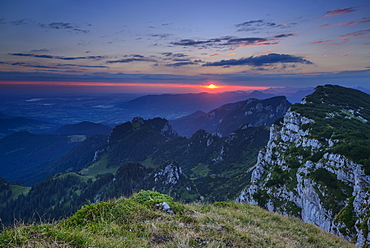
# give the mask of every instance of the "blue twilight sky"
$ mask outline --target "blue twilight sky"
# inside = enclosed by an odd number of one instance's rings
[[[250,87],[280,87],[289,86],[302,87],[328,83],[349,86],[370,87],[370,2],[366,0],[337,0],[301,1],[285,0],[281,1],[213,0],[135,0],[110,0],[104,1],[88,0],[0,0],[0,85],[16,85],[21,90],[24,85],[77,85],[81,87],[98,86],[105,89],[111,87],[116,91],[131,92],[153,89],[167,91],[196,91],[197,87],[209,84],[224,85],[223,89],[246,89]]]

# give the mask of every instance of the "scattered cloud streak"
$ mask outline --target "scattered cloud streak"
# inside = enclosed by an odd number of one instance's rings
[[[297,34],[289,33],[281,34],[266,38],[259,37],[255,37],[241,38],[228,36],[216,38],[205,40],[181,39],[180,41],[174,42],[169,43],[176,46],[189,47],[200,47],[207,48],[211,47],[216,48],[227,48],[234,49],[238,47],[254,46],[265,45],[273,45],[278,44],[278,40],[284,38],[295,36]]]
[[[356,25],[364,23],[368,23],[370,22],[370,18],[363,18],[359,21],[354,21],[345,23],[341,23],[334,26],[345,26]]]
[[[66,30],[73,31],[77,33],[88,33],[91,31],[87,29],[81,29],[79,25],[67,22],[52,22],[47,24],[43,23],[37,23],[33,20],[28,18],[18,19],[20,20],[10,21],[6,22],[5,18],[0,18],[0,24],[6,24],[8,23],[17,26],[27,26],[32,25],[40,27],[46,29],[62,30]],[[92,26],[91,24],[87,24],[87,26]]]
[[[71,67],[78,68],[109,68],[108,66],[90,65],[69,64],[57,64],[41,65],[33,63],[19,62],[0,62],[0,64],[5,64],[14,66],[18,66],[34,68],[49,69],[67,69]]]
[[[158,38],[162,39],[167,38],[173,35],[171,34],[166,33],[164,34],[150,34],[149,36],[151,37]]]
[[[348,7],[350,8],[341,8],[327,11],[325,15],[322,17],[330,17],[338,15],[340,15],[356,11],[356,9],[352,7]]]
[[[141,62],[156,62],[156,60],[150,57],[146,57],[142,55],[137,54],[134,54],[130,55],[125,55],[123,59],[113,60],[106,61],[106,63],[111,64],[120,63],[124,63]]]
[[[52,22],[54,23],[45,24],[39,23],[39,26],[43,28],[50,29],[57,29],[57,30],[61,29],[74,31],[80,33],[87,33],[90,31],[86,29],[82,29],[77,25],[71,23],[63,22]],[[89,26],[91,26],[90,24]]]
[[[165,59],[169,59],[173,60],[171,59],[185,58],[189,56],[190,55],[187,55],[183,53],[177,53],[167,52],[163,52],[165,53],[160,53],[165,56]]]
[[[180,62],[168,64],[165,65],[168,67],[179,67],[191,65],[197,65],[200,63],[197,61],[195,62],[189,61],[185,62]]]
[[[340,36],[341,39],[347,41],[348,41],[352,38],[369,38],[370,36],[370,29],[365,29],[367,30],[362,30],[350,33],[345,34]]]
[[[7,55],[16,56],[26,57],[43,58],[50,59],[69,60],[100,60],[106,58],[105,56],[90,56],[72,57],[59,56],[49,55],[43,55],[28,53],[10,53]]]
[[[192,60],[192,59],[189,55],[182,53],[178,53],[166,52],[161,54],[164,56],[163,60],[167,62],[168,61],[174,62],[165,64],[166,67],[171,67],[176,68],[180,67],[193,65],[197,65],[203,61],[199,60]]]
[[[23,18],[25,19],[15,20],[17,21],[13,21],[10,23],[16,26],[27,25],[33,22],[32,20],[28,18]]]
[[[284,24],[279,24],[272,22],[271,22],[261,19],[257,20],[253,20],[241,23],[234,25],[239,29],[236,31],[241,32],[247,32],[259,30],[262,28],[285,28],[296,25],[296,23]]]
[[[256,57],[252,56],[247,58],[233,59],[227,60],[223,60],[216,62],[209,62],[203,65],[204,66],[220,66],[227,67],[234,66],[247,65],[255,67],[273,65],[271,64],[282,63],[294,63],[309,64],[313,64],[313,63],[301,57],[285,54],[281,54],[271,53],[267,55],[256,56]]]
[[[320,41],[308,43],[312,45],[313,44],[320,44],[334,42],[331,40],[328,40],[324,41]]]

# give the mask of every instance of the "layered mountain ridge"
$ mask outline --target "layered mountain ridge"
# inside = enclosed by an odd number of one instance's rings
[[[26,192],[18,197],[10,184],[4,184],[4,189],[0,196],[4,200],[4,204],[0,204],[0,217],[4,223],[10,223],[14,218],[21,218],[28,221],[33,220],[35,212],[43,213],[42,219],[57,219],[70,215],[82,206],[88,203],[130,195],[142,189],[153,189],[169,195],[180,201],[187,202],[203,200],[209,202],[234,199],[249,182],[250,174],[244,171],[255,164],[258,151],[268,140],[268,127],[250,127],[243,125],[233,133],[227,136],[223,137],[200,130],[190,138],[178,137],[176,133],[165,119],[157,118],[146,120],[138,117],[130,121],[115,127],[103,145],[101,142],[104,136],[94,143],[82,143],[71,150],[66,157],[58,161],[59,168],[64,168],[63,172],[58,173],[35,185]],[[85,166],[75,162],[85,161]],[[78,147],[83,144],[91,148]],[[68,157],[73,157],[76,161],[72,161]],[[98,137],[92,136],[86,140],[91,139]]]
[[[315,224],[324,230],[334,233],[356,243],[360,247],[365,247],[370,244],[369,222],[370,214],[369,210],[370,182],[370,130],[369,119],[370,96],[359,91],[331,85],[317,87],[314,93],[306,97],[301,104],[295,104],[270,130],[270,138],[266,146],[260,151],[257,162],[252,173],[251,184],[246,187],[237,199],[238,202],[246,202],[262,206],[268,210],[298,217],[306,222]]]
[[[271,126],[275,119],[283,116],[291,105],[291,103],[287,100],[285,96],[279,96],[260,100],[262,99],[251,98],[247,100],[226,104],[207,113],[200,111],[198,111],[190,115],[174,120],[170,121],[170,123],[179,134],[191,137],[197,130],[202,129],[210,133],[216,133],[222,136],[228,135],[237,129],[242,124],[247,124],[252,127],[265,126]]]

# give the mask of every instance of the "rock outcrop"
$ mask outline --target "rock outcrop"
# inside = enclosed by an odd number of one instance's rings
[[[359,120],[357,128],[369,131],[366,120],[369,106],[350,106],[354,103],[346,103],[350,99],[342,99],[344,106],[334,106],[336,94],[348,91],[350,96],[358,94],[352,90],[330,85],[328,86],[318,87],[314,93],[297,106],[293,105],[282,120],[276,122],[270,130],[270,138],[267,145],[259,153],[258,160],[252,172],[251,184],[245,188],[237,199],[238,202],[246,202],[261,206],[271,211],[298,217],[306,222],[315,224],[324,230],[338,235],[355,243],[359,247],[367,247],[370,243],[370,198],[370,177],[366,155],[355,155],[356,149],[360,149],[364,153],[368,152],[369,140],[365,131],[363,139],[356,139],[359,144],[351,146],[353,152],[348,154],[348,149],[342,153],[343,143],[347,144],[352,142],[353,137],[349,136],[356,131],[351,129],[350,124],[341,126],[344,120]],[[323,118],[312,115],[316,109],[313,105],[318,96],[321,100],[321,108],[327,108],[327,112],[319,114],[327,116]],[[370,96],[358,93],[365,104],[370,100]],[[348,117],[351,108],[357,108],[358,112],[352,111],[353,118]],[[321,96],[327,94],[326,98]],[[330,107],[326,107],[329,103]]]

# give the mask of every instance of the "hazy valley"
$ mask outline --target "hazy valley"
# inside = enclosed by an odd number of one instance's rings
[[[0,178],[0,218],[5,225],[11,224],[15,219],[27,221],[41,221],[58,220],[75,214],[84,205],[130,196],[141,190],[153,190],[171,196],[176,202],[189,203],[197,202],[208,203],[221,202],[208,207],[222,212],[229,208],[241,210],[243,205],[254,204],[273,212],[300,218],[362,247],[370,244],[369,224],[370,210],[370,96],[360,91],[338,86],[327,85],[318,87],[313,91],[295,92],[286,97],[269,92],[232,92],[215,95],[207,94],[160,95],[140,96],[123,102],[117,98],[95,100],[86,98],[80,102],[60,99],[52,103],[50,99],[28,98],[17,103],[2,104],[0,119]],[[236,246],[244,242],[254,246],[266,247],[285,244],[275,239],[269,243],[259,244],[252,236],[248,242],[232,237],[230,242]],[[186,219],[178,221],[204,226],[188,211],[202,212],[201,207],[186,205],[181,218],[194,218],[198,221]],[[219,243],[221,236],[201,238],[196,234],[191,239],[199,246],[205,241]],[[158,245],[174,242],[174,235],[161,233]],[[337,243],[333,241],[332,247],[344,247]],[[145,205],[152,212],[155,205]],[[311,245],[321,246],[316,239]],[[307,96],[298,104],[297,98]],[[238,205],[227,201],[236,201],[244,204]],[[172,202],[171,208],[181,207]],[[163,215],[156,210],[150,214]],[[111,201],[109,208],[116,208]],[[15,108],[19,112],[10,115]],[[99,228],[97,233],[104,236]],[[173,217],[160,217],[167,220]]]

